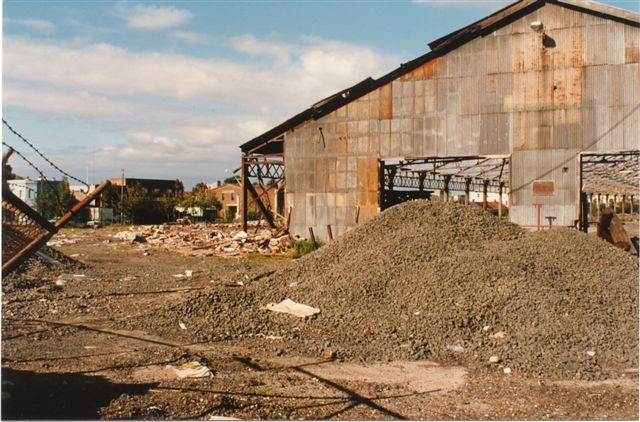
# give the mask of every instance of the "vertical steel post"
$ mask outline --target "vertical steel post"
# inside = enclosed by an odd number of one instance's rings
[[[451,176],[445,176],[444,181],[444,186],[445,202],[449,202],[450,197],[449,192],[449,186],[451,178]]]
[[[504,183],[500,181],[499,188],[498,215],[501,219],[502,215],[502,209],[503,193],[503,189]]]
[[[488,206],[487,199],[488,184],[489,184],[488,180],[484,180],[483,183],[483,209],[485,209],[486,210]]]
[[[465,178],[465,204],[467,207],[470,203],[470,191],[471,179],[469,178]]]
[[[243,230],[246,232],[248,227],[248,189],[247,185],[250,183],[247,170],[247,155],[243,153],[242,158],[241,171],[242,193],[242,214],[241,214]]]

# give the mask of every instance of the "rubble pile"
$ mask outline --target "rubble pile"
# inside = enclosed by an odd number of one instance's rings
[[[312,254],[275,273],[248,280],[233,288],[218,286],[208,292],[198,292],[184,302],[167,305],[126,322],[126,326],[199,341],[256,338],[277,353],[304,353],[316,356],[328,355],[368,362],[408,359],[452,360],[509,374],[591,379],[600,378],[638,365],[638,262],[633,256],[599,239],[574,230],[559,229],[538,233],[526,232],[479,209],[427,201],[412,201],[393,207]],[[266,305],[286,299],[316,308],[321,312],[306,319],[265,310]],[[178,321],[188,321],[186,330],[179,330]]]
[[[237,256],[245,254],[251,254],[274,255],[286,252],[289,246],[290,236],[277,229],[266,229],[256,230],[250,227],[249,232],[242,231],[238,225],[226,224],[203,224],[177,225],[162,225],[140,226],[114,234],[113,237],[127,242],[144,244],[142,248],[162,248],[186,255],[193,256]]]

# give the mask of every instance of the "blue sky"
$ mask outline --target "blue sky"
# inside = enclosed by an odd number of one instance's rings
[[[65,170],[92,183],[120,175],[122,168],[131,177],[182,179],[188,187],[200,181],[211,182],[228,177],[240,162],[238,146],[326,96],[370,76],[379,77],[401,64],[428,51],[427,43],[505,6],[509,2],[448,0],[400,1],[169,1],[147,2],[121,1],[3,1],[3,117]],[[37,175],[14,156],[11,161],[18,174],[32,177]],[[609,1],[603,2],[638,12],[638,0]],[[3,140],[27,152],[21,143],[3,127]],[[49,177],[61,177],[30,154]]]

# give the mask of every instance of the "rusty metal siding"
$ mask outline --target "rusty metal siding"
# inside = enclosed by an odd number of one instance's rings
[[[581,151],[638,148],[640,88],[640,29],[552,4],[547,5],[491,34],[473,40],[441,57],[432,60],[385,85],[315,121],[309,121],[285,134],[287,197],[293,208],[291,226],[294,233],[305,235],[310,225],[322,239],[327,224],[331,224],[335,234],[340,234],[357,223],[373,217],[378,211],[378,161],[411,156],[512,154],[511,221],[527,225],[536,223],[534,201],[542,201],[545,211],[557,217],[556,224],[569,225],[577,218],[577,154]],[[556,189],[553,196],[538,198],[532,197],[531,182],[542,179],[554,180]],[[534,19],[544,22],[544,34],[533,32],[529,25]],[[324,143],[318,129],[323,129]]]

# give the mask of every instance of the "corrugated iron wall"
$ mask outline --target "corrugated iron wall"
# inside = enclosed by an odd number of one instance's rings
[[[287,201],[292,206],[291,231],[305,236],[308,227],[313,227],[318,237],[325,238],[327,224],[331,224],[334,234],[338,235],[359,222],[368,220],[378,212],[378,161],[413,156],[444,156],[512,154],[510,213],[512,221],[526,225],[536,224],[535,202],[543,204],[542,216],[557,216],[556,224],[568,225],[578,218],[578,152],[638,148],[640,89],[640,29],[554,5],[548,5],[482,38],[478,38],[380,88],[316,121],[310,121],[285,134]],[[535,180],[553,180],[555,188],[553,196],[533,196],[531,183]],[[543,21],[544,33],[536,33],[529,26],[535,20]]]

